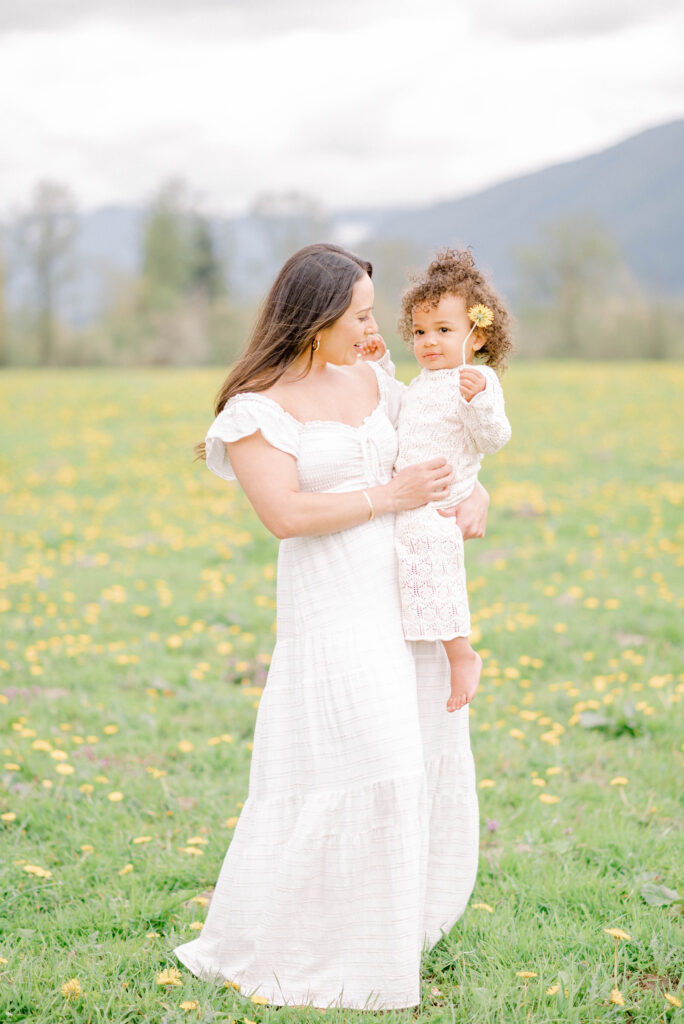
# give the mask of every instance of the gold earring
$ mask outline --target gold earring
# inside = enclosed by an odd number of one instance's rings
[[[317,351],[319,347],[320,343],[320,341],[317,337],[312,343],[312,353]]]

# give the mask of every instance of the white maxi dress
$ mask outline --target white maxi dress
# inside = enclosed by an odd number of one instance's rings
[[[275,1005],[305,1004],[373,1009],[405,1008],[420,1003],[420,954],[447,933],[464,911],[474,885],[478,853],[478,809],[467,707],[450,715],[444,708],[449,689],[448,663],[441,643],[410,643],[404,640],[394,544],[394,516],[385,515],[358,526],[325,535],[288,538],[280,543],[277,580],[277,642],[257,716],[248,794],[223,864],[201,935],[174,950],[181,962],[197,976],[234,981],[245,995],[262,995]],[[234,479],[224,444],[260,431],[267,442],[295,457],[301,490],[340,493],[388,482],[397,452],[396,424],[403,387],[370,362],[377,375],[379,404],[357,429],[335,421],[298,422],[267,396],[248,392],[231,398],[207,433],[207,466],[226,479]]]

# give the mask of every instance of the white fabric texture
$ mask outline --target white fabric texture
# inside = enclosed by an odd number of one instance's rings
[[[463,537],[455,519],[441,517],[435,509],[453,507],[470,495],[475,484],[484,454],[497,451],[511,438],[511,428],[505,413],[503,393],[496,373],[487,365],[477,365],[477,369],[485,375],[486,387],[467,402],[459,391],[459,368],[436,370],[423,369],[403,393],[398,422],[398,443],[397,470],[439,456],[445,457],[454,469],[454,481],[446,498],[423,507],[397,514],[395,537],[405,639],[413,640],[446,640],[470,634],[470,620],[466,586]],[[390,374],[394,368],[385,362],[382,367]]]
[[[325,535],[286,539],[280,543],[277,585],[277,642],[257,716],[248,794],[225,859],[201,935],[174,952],[195,975],[236,981],[244,994],[258,994],[277,1004],[386,1009],[414,1006],[420,1001],[421,950],[434,944],[462,915],[474,885],[478,851],[478,807],[467,708],[450,715],[443,708],[449,688],[449,666],[441,644],[408,644],[403,636],[394,544],[394,518],[384,515],[359,526]],[[209,431],[212,436],[231,440],[259,429],[272,445],[296,455],[301,489],[343,492],[389,481],[397,449],[395,426],[402,386],[377,369],[379,405],[358,429],[332,421],[299,423],[264,396],[235,396]],[[226,464],[217,460],[212,468],[225,478]]]

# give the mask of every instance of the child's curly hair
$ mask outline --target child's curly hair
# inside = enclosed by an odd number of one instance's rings
[[[438,252],[426,271],[415,279],[402,298],[399,331],[405,341],[410,342],[413,337],[413,311],[416,306],[436,306],[444,294],[462,295],[468,309],[477,304],[487,305],[492,311],[495,319],[489,328],[474,333],[485,337],[485,342],[477,354],[499,374],[506,368],[508,358],[514,347],[511,335],[512,321],[500,298],[481,272],[477,269],[471,251],[445,248]]]

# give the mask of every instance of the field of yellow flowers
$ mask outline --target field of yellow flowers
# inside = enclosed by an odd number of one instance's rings
[[[238,492],[192,461],[192,444],[205,436],[222,370],[6,371],[2,377],[0,480],[3,540],[0,570],[0,728],[0,874],[0,1020],[8,1022],[274,1022],[379,1020],[370,1013],[269,1008],[228,987],[200,982],[179,967],[169,951],[201,929],[210,893],[246,793],[253,722],[273,644],[276,545]],[[419,1010],[381,1014],[387,1022],[652,1022],[676,1019],[684,1002],[681,805],[683,672],[682,529],[684,366],[519,364],[504,381],[514,440],[486,462],[481,477],[493,497],[487,537],[466,548],[475,640],[485,660],[483,683],[470,711],[481,815],[481,859],[475,891],[465,915],[423,962],[423,999]]]

